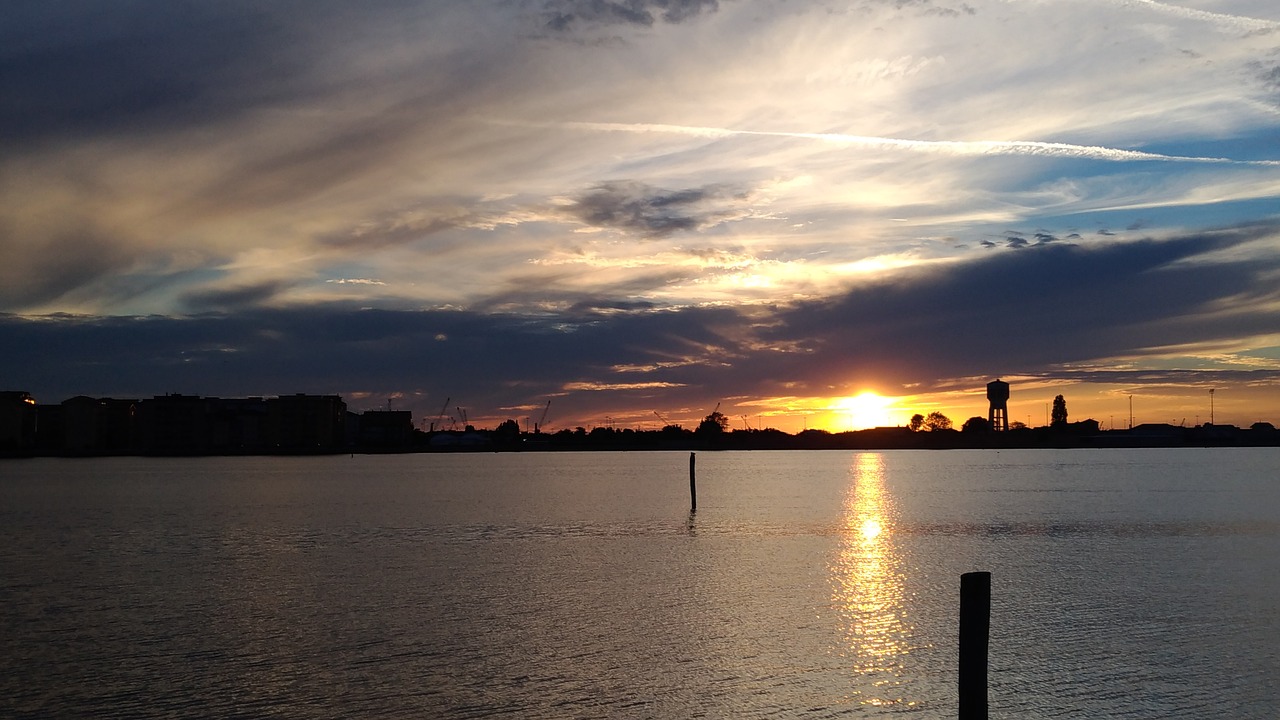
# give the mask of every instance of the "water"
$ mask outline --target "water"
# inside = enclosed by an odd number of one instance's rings
[[[1273,449],[1193,450],[699,453],[698,513],[688,512],[687,454],[679,453],[502,454],[295,458],[32,460],[0,463],[0,717],[509,717],[513,718],[954,717],[959,574],[975,569],[993,572],[990,695],[994,718],[1272,718],[1280,704],[1280,451]]]

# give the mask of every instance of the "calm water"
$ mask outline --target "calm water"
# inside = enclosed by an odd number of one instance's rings
[[[502,454],[305,458],[39,460],[0,462],[0,717],[510,717],[515,718],[954,717],[959,574],[975,569],[993,572],[990,711],[996,718],[1275,718],[1280,702],[1280,451],[1273,449],[1194,450],[698,453],[698,513],[688,513],[687,453]]]

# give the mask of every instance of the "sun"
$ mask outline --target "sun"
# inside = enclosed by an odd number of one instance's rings
[[[855,396],[840,398],[833,404],[834,412],[842,420],[846,419],[853,429],[864,429],[892,425],[889,411],[894,399],[885,397],[871,391],[865,391]]]

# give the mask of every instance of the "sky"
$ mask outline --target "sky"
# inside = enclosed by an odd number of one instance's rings
[[[1280,6],[1269,0],[448,0],[8,1],[0,16],[0,384],[50,403],[77,396],[342,394],[351,410],[410,409],[420,425],[465,413],[478,426],[546,419],[545,428],[693,426],[716,407],[737,427],[840,430],[906,423],[913,413],[944,412],[956,423],[986,414],[985,383],[997,376],[1011,383],[1010,420],[1044,425],[1053,396],[1064,395],[1070,416],[1122,429],[1132,422],[1280,424]]]

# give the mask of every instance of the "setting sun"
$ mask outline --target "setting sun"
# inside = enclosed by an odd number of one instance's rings
[[[892,425],[890,409],[895,399],[885,397],[869,390],[852,397],[839,398],[833,405],[833,411],[837,416],[836,425],[842,425],[846,419],[851,429],[857,430]]]

